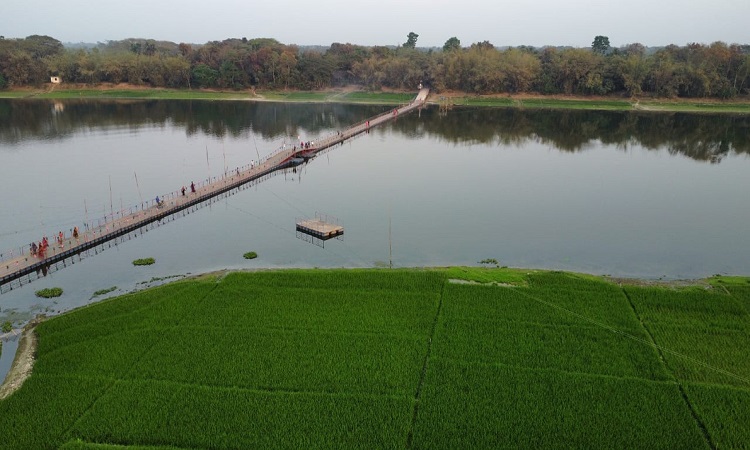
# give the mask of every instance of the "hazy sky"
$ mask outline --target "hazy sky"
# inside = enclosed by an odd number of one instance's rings
[[[200,44],[210,41],[246,37],[271,37],[285,44],[328,46],[334,42],[368,45],[400,45],[411,30],[419,35],[417,46],[441,46],[453,35],[465,46],[487,40],[496,46],[551,45],[590,46],[596,34],[608,36],[612,46],[617,47],[636,42],[649,46],[723,41],[727,43],[750,44],[750,0],[632,0],[622,1],[600,0],[538,0],[534,1],[476,0],[391,0],[369,1],[317,0],[219,0],[207,1],[185,0],[61,0],[6,0],[0,18],[0,34],[8,38],[22,38],[34,34],[47,35],[64,42],[102,42],[132,38],[143,38]]]

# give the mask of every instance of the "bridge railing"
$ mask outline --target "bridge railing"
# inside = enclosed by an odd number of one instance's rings
[[[92,219],[84,219],[78,226],[81,240],[88,239],[93,236],[109,231],[113,225],[124,219],[136,220],[137,216],[157,206],[156,196],[150,199],[131,206],[112,211],[103,215],[98,215]],[[241,174],[245,174],[257,165],[247,164],[230,171],[228,170],[223,174],[206,178],[195,183],[196,191],[224,179]],[[20,257],[33,257],[31,243],[0,251],[0,264],[15,260]],[[47,252],[56,253],[58,245],[55,238],[62,231],[65,240],[71,239],[73,235],[73,227],[46,232],[42,232],[34,243],[41,242],[44,237],[48,237],[49,245]],[[167,202],[173,202],[178,198],[182,197],[181,188],[170,192],[159,194],[160,201]],[[186,194],[189,195],[190,189],[188,184]]]

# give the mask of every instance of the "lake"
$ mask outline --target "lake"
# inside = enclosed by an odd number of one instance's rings
[[[625,277],[679,279],[724,274],[750,274],[750,117],[741,115],[718,115],[529,110],[494,108],[454,108],[444,113],[432,105],[353,139],[293,171],[288,171],[51,274],[28,285],[0,295],[0,320],[23,321],[40,312],[52,314],[91,302],[95,291],[115,287],[114,296],[165,278],[222,269],[312,267],[394,267],[472,265],[494,258],[503,266],[566,270]],[[320,138],[392,107],[330,104],[298,104],[210,101],[76,101],[0,100],[0,186],[3,196],[0,218],[0,252],[7,254],[12,250],[113,213],[255,161],[283,145]],[[343,240],[328,241],[323,249],[295,237],[295,219],[314,216],[317,211],[337,217],[346,229]],[[64,289],[63,297],[50,300],[35,298],[34,290],[56,286]],[[132,260],[154,256],[155,266],[133,267]],[[243,253],[256,250],[258,259],[244,260]]]

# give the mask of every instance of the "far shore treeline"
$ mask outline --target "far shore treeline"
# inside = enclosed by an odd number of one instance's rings
[[[159,88],[280,89],[316,90],[351,85],[374,90],[385,88],[414,90],[420,83],[428,83],[436,92],[452,90],[475,94],[528,93],[594,96],[605,95],[732,99],[750,96],[750,45],[724,43],[675,45],[654,49],[635,43],[612,49],[606,36],[596,36],[590,48],[518,47],[499,49],[486,41],[463,46],[455,36],[447,40],[443,48],[423,49],[416,47],[416,34],[412,32],[403,46],[393,47],[334,43],[329,47],[302,47],[282,44],[274,39],[228,39],[199,45],[140,39],[110,41],[86,48],[68,48],[52,37],[36,35],[17,39],[0,38],[0,89],[43,86],[55,75],[67,83],[97,84],[106,83],[126,83]]]

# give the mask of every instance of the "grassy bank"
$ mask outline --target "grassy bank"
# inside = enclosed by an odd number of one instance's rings
[[[725,102],[710,100],[703,101],[687,100],[652,99],[645,100],[588,98],[584,97],[575,98],[486,96],[460,96],[442,97],[437,93],[429,99],[435,103],[447,106],[473,106],[506,107],[533,109],[566,109],[589,110],[636,111],[689,112],[722,113],[750,113],[750,102],[734,101]]]
[[[741,448],[750,438],[750,362],[743,353],[750,345],[750,279],[734,277],[684,288],[624,285],[589,275],[509,269],[452,268],[427,270],[297,270],[240,273],[182,281],[92,305],[39,324],[35,371],[20,390],[0,403],[0,443],[9,448],[100,448],[101,444],[190,448],[474,448],[564,448]]]
[[[175,100],[241,100],[291,102],[330,102],[376,104],[391,104],[396,105],[406,103],[414,99],[415,93],[403,93],[371,92],[356,91],[352,92],[336,91],[265,91],[261,92],[245,91],[178,90],[172,89],[103,89],[89,88],[77,89],[67,88],[65,89],[0,91],[0,98],[72,99],[93,99],[150,100],[154,99]]]
[[[476,106],[499,107],[506,107],[538,109],[576,109],[599,110],[632,110],[633,106],[629,101],[623,100],[579,99],[562,99],[538,97],[530,98],[500,97],[488,96],[490,97],[472,96],[453,97],[441,99],[438,94],[437,99],[433,98],[438,104],[457,106]]]
[[[326,91],[316,92],[280,92],[264,92],[262,96],[264,100],[294,102],[329,102],[397,105],[407,103],[414,99],[416,93],[362,92],[364,91],[346,92],[330,92]]]
[[[169,100],[246,100],[255,98],[251,92],[227,92],[191,90],[157,89],[57,89],[53,90],[34,90],[0,91],[0,98],[23,98],[46,99],[85,99],[156,100],[160,99]]]
[[[132,99],[136,100],[151,99],[184,100],[239,100],[293,102],[327,102],[400,105],[411,101],[415,97],[415,92],[379,92],[340,90],[312,91],[223,91],[203,90],[131,88],[83,88],[79,89],[67,87],[53,89],[35,90],[25,89],[0,91],[0,98],[80,99]],[[500,95],[481,96],[432,93],[427,102],[447,106],[475,106],[554,109],[609,110],[624,111],[635,110],[679,112],[750,113],[750,100],[728,101],[709,100],[635,99],[580,97],[529,96],[521,95],[516,96]]]

